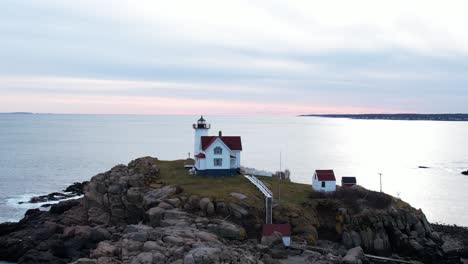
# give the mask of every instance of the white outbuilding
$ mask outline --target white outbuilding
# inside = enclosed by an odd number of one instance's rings
[[[333,170],[316,170],[313,177],[312,182],[312,186],[313,190],[318,191],[330,192],[336,190],[336,180],[335,175]]]
[[[217,136],[208,136],[208,131],[211,127],[202,116],[193,127],[195,131],[195,144],[194,148],[195,166],[198,175],[221,176],[229,176],[238,174],[240,169],[240,157],[242,149],[241,138],[240,136],[223,136],[221,130]]]

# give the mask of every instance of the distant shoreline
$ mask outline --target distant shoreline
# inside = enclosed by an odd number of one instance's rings
[[[335,118],[362,119],[373,120],[399,120],[422,121],[468,121],[468,114],[457,113],[455,114],[412,114],[402,113],[400,114],[304,114],[299,116],[304,117],[312,117]]]
[[[29,112],[0,112],[0,114],[13,114],[28,115],[33,114],[35,113]]]

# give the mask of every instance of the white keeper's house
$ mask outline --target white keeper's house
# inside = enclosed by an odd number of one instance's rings
[[[208,132],[210,128],[210,124],[207,124],[202,115],[201,117],[193,127],[195,131],[194,148],[195,168],[198,175],[219,176],[229,176],[238,174],[240,169],[240,162],[242,147],[240,136],[223,136],[221,130],[217,136],[208,136]]]
[[[330,192],[336,190],[336,178],[333,170],[316,170],[313,177],[312,182],[312,186],[313,190],[318,191]]]

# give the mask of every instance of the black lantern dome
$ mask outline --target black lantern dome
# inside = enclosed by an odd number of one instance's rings
[[[202,115],[198,120],[196,124],[193,124],[193,128],[196,129],[208,129],[210,128],[210,124],[207,124],[205,119],[204,119]]]

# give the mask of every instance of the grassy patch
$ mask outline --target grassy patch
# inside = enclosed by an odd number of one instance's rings
[[[230,195],[231,192],[239,192],[244,194],[249,198],[245,201],[253,206],[260,202],[263,203],[263,196],[246,178],[241,175],[234,176],[218,177],[190,175],[187,169],[184,168],[184,165],[193,164],[193,160],[176,160],[174,161],[158,161],[157,164],[160,170],[160,180],[165,184],[179,186],[184,189],[184,193],[189,194],[197,195],[201,197],[208,197],[214,200],[221,200],[229,202],[238,200]]]
[[[230,195],[231,192],[239,192],[245,194],[248,198],[244,201],[251,205],[258,205],[263,207],[264,199],[262,193],[245,178],[241,175],[222,177],[217,177],[190,175],[187,169],[184,168],[184,165],[193,164],[193,160],[180,160],[168,161],[158,160],[157,164],[160,170],[160,180],[162,183],[182,187],[185,194],[191,194],[218,200],[223,200],[229,202],[238,200]],[[292,206],[290,205],[301,206],[308,198],[312,189],[310,185],[287,182],[281,182],[281,187],[280,191],[281,197],[281,205]],[[276,199],[277,193],[276,182],[270,177],[256,176],[261,180],[272,190]],[[158,183],[153,183],[152,187],[159,187]]]
[[[281,181],[280,186],[280,205],[302,205],[308,198],[312,192],[311,185],[288,182]],[[278,195],[277,188],[277,181],[271,177],[257,176],[257,178],[266,183],[268,187],[272,190],[275,198],[276,199]]]

